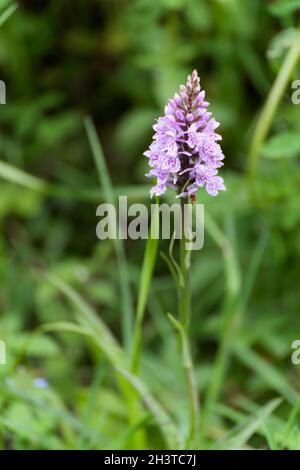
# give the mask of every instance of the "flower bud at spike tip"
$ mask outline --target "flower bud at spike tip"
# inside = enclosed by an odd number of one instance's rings
[[[186,86],[181,85],[179,94],[175,94],[174,98],[169,100],[165,108],[165,115],[159,118],[153,127],[155,133],[150,147],[144,154],[149,160],[150,171],[145,175],[156,179],[156,184],[151,190],[151,196],[155,195],[160,196],[170,187],[176,190],[179,197],[195,196],[199,188],[204,187],[210,196],[217,196],[219,191],[226,190],[223,178],[218,175],[218,170],[223,164],[224,155],[218,142],[222,137],[214,131],[220,125],[207,110],[209,104],[205,99],[205,92],[201,88],[198,74],[195,69],[188,77]]]

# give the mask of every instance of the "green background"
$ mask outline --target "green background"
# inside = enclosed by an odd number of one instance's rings
[[[247,173],[251,143],[257,119],[292,43],[297,40],[300,1],[226,0],[85,0],[20,1],[16,11],[9,1],[0,0],[0,12],[12,15],[0,24],[0,76],[7,86],[7,104],[0,107],[0,339],[6,342],[8,364],[0,366],[0,448],[12,449],[63,449],[166,448],[169,444],[150,407],[140,405],[139,421],[130,423],[128,406],[113,368],[120,352],[101,322],[94,327],[100,345],[83,335],[65,331],[34,334],[40,326],[53,321],[84,325],[90,312],[80,304],[79,294],[122,344],[124,313],[121,301],[114,242],[96,240],[96,207],[105,199],[83,122],[86,115],[92,116],[102,145],[115,194],[128,195],[131,202],[149,202],[150,181],[144,177],[148,160],[141,155],[151,141],[153,122],[190,72],[196,68],[216,119],[221,122],[222,146],[226,159],[222,171],[228,190],[214,199],[199,191],[198,201],[204,203],[207,218],[204,250],[193,253],[192,280],[192,343],[201,403],[207,396],[210,409],[205,435],[199,448],[243,448],[300,449],[298,419],[300,366],[291,364],[292,342],[300,337],[300,236],[300,165],[300,106],[291,104],[291,82],[300,77],[299,66],[289,75],[286,90],[272,116],[271,130],[259,153],[259,160],[251,190]],[[144,323],[141,379],[147,390],[140,393],[143,399],[158,400],[174,420],[176,431],[184,434],[186,427],[186,394],[176,337],[165,312],[176,314],[176,290],[163,259],[158,256]],[[136,302],[145,242],[141,240],[124,242],[133,307]],[[39,377],[47,378],[49,387],[41,390],[34,380]],[[168,252],[168,241],[161,241],[159,251]],[[211,391],[212,376],[217,391]]]

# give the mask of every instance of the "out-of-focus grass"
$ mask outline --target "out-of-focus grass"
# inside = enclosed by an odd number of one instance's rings
[[[163,260],[158,259],[150,289],[143,292],[142,307],[149,292],[143,323],[140,377],[135,377],[130,369],[130,318],[137,302],[145,242],[125,240],[123,248],[110,241],[98,241],[95,234],[97,204],[127,194],[130,201],[150,201],[145,176],[147,161],[140,156],[150,141],[152,120],[162,112],[164,104],[194,67],[198,69],[220,126],[226,158],[224,173],[228,191],[214,200],[201,193],[198,200],[206,205],[206,236],[204,249],[192,256],[192,343],[204,423],[198,446],[202,448],[300,449],[299,412],[299,367],[291,363],[291,343],[300,337],[299,246],[300,203],[299,194],[300,106],[292,105],[290,83],[299,77],[299,63],[295,66],[271,123],[270,134],[262,144],[254,185],[259,191],[259,206],[248,189],[246,173],[250,142],[261,110],[297,33],[298,15],[296,2],[281,0],[269,3],[258,0],[241,1],[167,0],[127,2],[120,0],[82,2],[73,0],[71,11],[64,2],[26,3],[13,12],[14,5],[7,1],[0,2],[0,73],[7,86],[7,104],[0,107],[0,217],[2,229],[0,235],[0,339],[6,341],[8,362],[0,367],[0,447],[18,449],[129,448],[140,443],[146,448],[180,447],[186,431],[186,394],[177,342],[165,312],[176,311],[176,289]],[[97,175],[82,120],[87,113],[93,116],[95,129],[88,120],[89,135],[100,171]],[[134,422],[127,420],[132,406],[127,391],[135,388]],[[95,130],[103,143],[105,161],[99,153]],[[48,388],[38,388],[40,377],[48,379]],[[168,252],[167,241],[160,241],[159,250]],[[127,350],[121,346],[126,335]]]

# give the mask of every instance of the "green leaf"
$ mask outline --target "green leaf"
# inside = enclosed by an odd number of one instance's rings
[[[40,357],[39,358],[54,357],[59,355],[60,350],[58,346],[51,338],[43,336],[35,336],[31,342],[30,342],[27,350],[27,354],[30,356]]]
[[[300,134],[292,132],[282,132],[269,139],[264,145],[262,149],[262,155],[264,158],[271,159],[290,158],[297,157],[300,153]]]
[[[189,349],[188,342],[185,331],[183,327],[179,321],[175,319],[173,315],[167,312],[167,316],[170,322],[179,334],[181,338],[182,349],[183,365],[186,368],[190,368],[192,365],[192,363]]]

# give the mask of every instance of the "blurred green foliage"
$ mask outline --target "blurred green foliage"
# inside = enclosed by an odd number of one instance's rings
[[[130,427],[124,396],[101,347],[87,337],[64,331],[34,335],[37,328],[48,322],[72,322],[78,305],[67,302],[63,290],[39,273],[41,268],[67,284],[87,301],[117,338],[121,339],[121,307],[113,243],[97,241],[95,209],[103,199],[82,121],[88,113],[93,116],[103,147],[116,194],[129,194],[131,200],[147,202],[146,159],[140,156],[150,142],[153,121],[192,69],[197,68],[215,116],[220,120],[226,164],[224,171],[228,192],[213,200],[201,193],[208,217],[205,247],[193,257],[193,309],[192,338],[201,400],[206,396],[218,349],[227,333],[227,319],[235,318],[234,333],[229,331],[230,360],[221,384],[221,394],[211,410],[205,446],[220,448],[277,448],[300,449],[299,410],[299,367],[291,365],[291,341],[300,338],[300,236],[300,167],[300,106],[292,105],[289,88],[273,121],[272,134],[263,147],[257,178],[263,202],[258,208],[248,192],[246,172],[249,144],[257,116],[297,32],[300,2],[287,0],[89,0],[23,0],[0,27],[0,70],[7,87],[7,104],[0,107],[0,145],[1,161],[40,179],[34,180],[0,165],[0,276],[0,338],[7,343],[7,366],[0,366],[0,447],[18,449],[130,448],[134,434],[143,429],[145,448],[166,448],[166,438],[147,407],[142,408],[141,421]],[[158,259],[144,326],[142,378],[152,396],[157,398],[183,431],[185,427],[185,392],[177,343],[165,313],[177,311],[174,284],[162,260]],[[144,241],[126,242],[125,247],[135,301],[144,247]],[[50,387],[41,390],[34,379],[45,377]],[[0,1],[0,13],[6,14],[10,0]],[[300,78],[299,65],[291,78]],[[161,251],[168,248],[166,241],[161,243]]]

